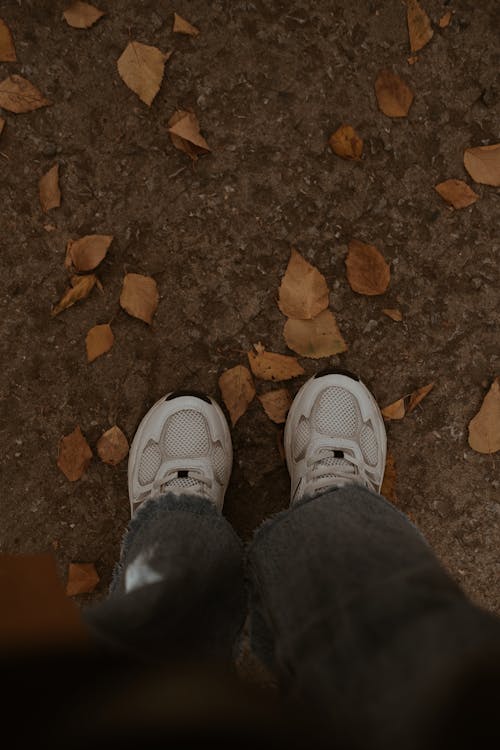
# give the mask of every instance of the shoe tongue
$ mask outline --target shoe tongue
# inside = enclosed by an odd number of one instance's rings
[[[163,485],[163,489],[185,489],[194,488],[198,489],[202,487],[202,483],[194,478],[182,476],[174,478],[168,481]]]
[[[335,457],[330,450],[323,450],[319,452],[319,456],[322,456],[316,466],[325,468],[325,475],[334,474],[339,474],[343,476],[350,475],[354,476],[356,473],[355,467],[352,462],[344,458]]]

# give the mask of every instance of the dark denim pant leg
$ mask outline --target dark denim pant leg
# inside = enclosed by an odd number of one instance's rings
[[[228,522],[208,501],[195,497],[166,495],[156,500],[150,500],[141,507],[131,521],[123,542],[120,562],[116,569],[109,597],[102,603],[85,611],[85,619],[101,645],[123,649],[137,656],[156,659],[207,659],[227,662],[231,659],[233,646],[244,621],[246,612],[246,595],[244,586],[242,544]]]
[[[471,705],[467,698],[485,665],[496,663],[493,673],[486,676],[498,691],[500,683],[499,661],[500,621],[470,604],[455,582],[445,573],[425,541],[408,519],[381,497],[362,488],[350,486],[303,503],[265,523],[258,531],[249,553],[249,574],[252,590],[252,636],[255,648],[271,665],[290,694],[313,706],[321,720],[332,723],[348,746],[368,748],[417,748],[444,747],[451,738],[449,724],[458,737],[471,729]],[[462,701],[468,706],[462,725],[456,709]],[[472,727],[476,739],[487,727]]]

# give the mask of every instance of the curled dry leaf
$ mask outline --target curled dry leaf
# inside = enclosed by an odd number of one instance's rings
[[[491,145],[475,147],[466,149],[464,153],[464,166],[474,181],[478,183],[497,187],[500,186],[500,143]]]
[[[115,425],[103,433],[96,446],[98,455],[103,462],[110,465],[115,466],[123,460],[127,456],[129,449],[128,441],[125,435],[119,427]]]
[[[477,201],[479,197],[464,181],[456,179],[449,179],[436,185],[435,189],[444,200],[455,209],[460,209],[468,207]]]
[[[405,407],[405,398],[401,398],[396,401],[390,404],[381,410],[383,417],[389,420],[398,420],[404,417],[406,412]]]
[[[73,596],[85,593],[91,593],[99,583],[100,579],[93,563],[69,563],[68,576],[66,591],[67,596]]]
[[[330,137],[329,144],[335,154],[345,159],[352,160],[360,160],[362,155],[363,147],[363,140],[357,134],[351,125],[342,124]]]
[[[113,239],[113,235],[88,235],[74,241],[70,239],[67,244],[65,265],[69,268],[73,268],[80,272],[86,272],[95,269],[102,261],[105,257]]]
[[[9,28],[5,22],[0,17],[0,62],[16,62],[17,60],[13,39]]]
[[[328,310],[324,310],[312,320],[306,320],[288,319],[284,327],[284,336],[288,347],[302,356],[317,359],[335,355],[346,351],[348,347],[340,332],[333,314]]]
[[[484,399],[479,411],[471,421],[468,429],[469,433],[468,438],[470,447],[475,451],[486,454],[490,454],[500,450],[500,376],[495,378],[489,390]]]
[[[49,171],[40,178],[39,185],[39,193],[40,203],[43,211],[46,212],[61,205],[61,194],[59,186],[59,165],[55,164]]]
[[[198,36],[200,32],[198,28],[194,26],[176,13],[174,13],[173,33],[179,33],[196,37]]]
[[[379,251],[376,247],[357,240],[353,240],[349,243],[348,254],[346,258],[347,277],[352,290],[358,293],[371,296],[383,294],[387,290],[390,280],[390,268]]]
[[[375,82],[375,89],[378,105],[381,111],[388,117],[406,117],[408,113],[414,98],[412,91],[404,81],[390,70],[387,69],[380,71]]]
[[[198,156],[210,152],[210,148],[207,142],[200,132],[200,127],[198,119],[193,112],[186,110],[177,110],[171,117],[168,122],[168,130],[174,147],[184,152],[194,161],[198,160]]]
[[[120,300],[120,305],[128,314],[142,320],[148,324],[151,325],[159,303],[159,296],[157,284],[153,278],[134,273],[129,273],[124,277]]]
[[[78,425],[71,434],[61,438],[59,445],[59,451],[57,463],[58,467],[62,471],[69,481],[76,481],[80,479],[88,467],[92,459],[92,452]]]
[[[117,62],[118,72],[125,84],[147,105],[151,105],[159,90],[163,79],[165,64],[172,53],[163,53],[158,48],[135,41],[130,41]]]
[[[329,291],[324,276],[313,266],[302,257],[296,250],[292,249],[288,265],[280,286],[278,304],[279,308],[283,314],[291,318],[308,320],[313,318],[328,307],[329,299]]]
[[[87,29],[94,25],[97,21],[105,15],[105,13],[92,5],[85,2],[80,2],[75,2],[63,12],[63,16],[69,26],[79,29]]]
[[[438,24],[440,28],[446,28],[450,24],[452,17],[452,11],[448,11],[439,19]]]
[[[219,386],[223,400],[229,412],[231,420],[233,426],[237,423],[238,419],[244,414],[255,395],[255,389],[250,372],[247,368],[241,365],[238,365],[222,373],[219,379]]]
[[[86,338],[86,344],[87,360],[89,363],[110,350],[114,343],[114,336],[110,324],[103,324],[101,325],[96,325],[88,331]]]
[[[420,5],[417,0],[406,0],[407,6],[407,22],[409,34],[410,44],[412,52],[416,52],[423,48],[432,38],[434,33],[432,29],[430,20],[427,14]]]
[[[32,85],[29,81],[18,75],[12,75],[0,82],[0,107],[16,114],[30,112],[46,106],[52,105],[50,101],[46,99],[36,87]]]
[[[408,406],[406,412],[407,414],[411,414],[418,405],[430,392],[434,386],[434,382],[422,387],[415,390],[410,394]]]
[[[2,133],[5,125],[5,121],[4,118],[0,117],[0,136]]]
[[[258,398],[262,405],[266,414],[271,420],[277,424],[283,424],[286,420],[287,414],[292,402],[290,394],[286,388],[272,391],[259,395]]]
[[[73,276],[70,281],[71,285],[71,288],[65,292],[59,303],[54,306],[50,315],[55,316],[64,310],[73,305],[78,301],[84,299],[89,295],[97,281],[97,277],[94,275],[87,275],[85,276]]]
[[[397,474],[394,456],[390,450],[387,453],[385,469],[383,481],[380,493],[382,495],[388,500],[394,503],[397,503],[396,485],[397,479]]]
[[[304,370],[295,357],[265,351],[263,347],[256,347],[257,352],[249,351],[248,356],[250,367],[254,376],[263,380],[270,381],[284,381],[304,374]]]
[[[381,311],[386,315],[386,316],[390,318],[394,321],[399,322],[403,320],[403,316],[400,310],[398,309],[392,309],[386,308]]]

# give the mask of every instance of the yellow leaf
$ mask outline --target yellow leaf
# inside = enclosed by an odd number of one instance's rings
[[[272,391],[259,395],[258,398],[262,405],[267,416],[274,422],[278,424],[283,424],[286,420],[287,414],[292,402],[290,394],[286,388]]]
[[[403,80],[391,71],[386,69],[379,72],[375,84],[375,89],[378,105],[381,111],[388,117],[405,117],[408,113],[414,98],[411,90]]]
[[[148,324],[151,325],[159,303],[159,297],[158,288],[155,280],[150,277],[133,273],[129,273],[124,277],[120,300],[120,305],[128,314],[142,320]]]
[[[210,148],[205,138],[201,135],[199,122],[196,116],[193,112],[186,110],[177,110],[171,117],[168,122],[168,130],[174,147],[184,152],[194,161],[198,160],[198,156],[210,152]]]
[[[371,296],[383,294],[387,290],[390,280],[390,268],[379,251],[376,247],[357,240],[353,240],[349,243],[348,254],[346,258],[347,276],[351,288],[357,293]]]
[[[17,60],[13,39],[9,28],[5,22],[0,17],[0,62],[16,62]]]
[[[430,20],[427,14],[419,4],[417,0],[407,0],[407,22],[410,41],[410,45],[412,52],[416,52],[423,48],[431,39],[434,33],[432,29]]]
[[[400,310],[398,309],[392,309],[386,308],[382,310],[383,313],[394,321],[399,322],[403,320],[403,316]]]
[[[435,189],[442,198],[455,209],[460,209],[468,207],[477,201],[479,197],[464,181],[456,179],[449,179],[436,185]]]
[[[39,90],[28,81],[20,76],[14,74],[3,80],[0,84],[0,107],[16,114],[30,112],[52,104],[44,97]]]
[[[159,90],[163,79],[165,64],[172,53],[165,54],[155,47],[132,41],[127,46],[117,62],[118,72],[125,84],[147,105],[151,105]]]
[[[103,462],[110,465],[115,466],[123,460],[127,456],[129,449],[127,438],[119,427],[115,425],[103,433],[96,446],[98,455]]]
[[[329,299],[329,291],[324,276],[313,266],[302,257],[296,250],[292,249],[290,259],[284,276],[280,284],[278,306],[282,313],[291,318],[308,320],[313,318],[328,307]]]
[[[43,211],[47,212],[52,209],[60,206],[61,202],[61,193],[59,187],[59,165],[55,164],[49,171],[40,178],[39,185],[39,193],[40,203]]]
[[[257,352],[249,351],[248,356],[250,367],[254,376],[263,380],[270,381],[284,381],[304,374],[304,370],[295,357],[265,351],[263,347],[259,350],[256,345]]]
[[[222,373],[219,379],[219,385],[224,403],[228,409],[233,427],[237,423],[238,419],[244,414],[255,395],[255,389],[251,375],[248,369],[240,364]]]
[[[97,277],[94,275],[87,275],[85,276],[73,276],[71,280],[72,287],[68,290],[67,290],[59,302],[52,310],[51,315],[55,316],[64,310],[76,303],[76,302],[85,298],[89,295],[97,281]]]
[[[363,141],[356,133],[352,126],[344,124],[339,127],[330,137],[329,144],[335,154],[345,159],[352,160],[360,160],[362,155],[363,147]]]
[[[348,347],[339,330],[334,315],[328,310],[324,310],[312,320],[306,320],[288,319],[284,328],[284,336],[288,347],[302,356],[316,359],[335,355],[346,351]]]
[[[489,454],[496,452],[500,450],[500,376],[495,378],[489,390],[484,399],[479,411],[469,424],[469,444],[472,449],[480,453]]]
[[[500,143],[491,145],[475,147],[466,149],[464,153],[464,166],[474,181],[478,183],[497,187],[500,186]]]
[[[96,325],[88,331],[86,338],[86,342],[87,360],[89,363],[110,350],[114,343],[114,336],[110,324],[103,324],[101,325]]]
[[[405,415],[405,398],[401,398],[387,406],[381,410],[382,415],[389,420],[397,420],[402,419]]]
[[[85,593],[91,593],[96,587],[100,580],[93,563],[69,563],[68,576],[66,591],[67,596],[73,596]]]
[[[174,13],[174,17],[173,32],[178,33],[189,35],[194,37],[198,36],[200,32],[198,28],[194,26],[176,13]]]
[[[434,387],[434,382],[422,387],[415,390],[410,394],[408,406],[406,412],[407,414],[411,414],[419,403],[427,396]]]
[[[60,439],[57,465],[69,481],[76,481],[80,479],[88,467],[92,459],[92,452],[78,425],[72,433]]]
[[[64,11],[63,15],[68,25],[74,28],[81,29],[86,29],[92,26],[101,18],[105,15],[105,13],[92,5],[85,2],[81,2],[77,1]]]
[[[86,272],[94,269],[100,264],[107,254],[110,245],[113,239],[113,235],[97,235],[88,235],[74,241],[70,239],[67,244],[66,255],[66,267],[73,267],[80,272]]]

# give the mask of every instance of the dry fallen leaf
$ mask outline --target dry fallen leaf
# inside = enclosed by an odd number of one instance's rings
[[[500,376],[495,378],[489,390],[484,399],[479,411],[469,424],[469,444],[472,449],[481,453],[490,454],[500,450]]]
[[[417,63],[419,58],[415,55],[414,55],[407,57],[407,61],[409,65],[413,65]]]
[[[29,81],[18,75],[13,74],[0,83],[0,107],[16,114],[30,112],[46,106],[52,105],[50,101],[46,99],[36,87],[32,85]]]
[[[412,52],[416,52],[423,48],[431,39],[434,33],[432,29],[430,20],[427,14],[420,5],[417,0],[406,0],[407,4],[407,22],[409,34],[410,44]]]
[[[456,179],[449,179],[436,185],[435,189],[445,201],[456,209],[460,209],[468,207],[477,201],[479,197],[464,181]]]
[[[403,316],[400,310],[398,309],[394,309],[384,308],[382,311],[383,313],[394,321],[399,322],[403,320]]]
[[[397,479],[397,475],[394,456],[391,451],[388,451],[386,460],[384,476],[380,494],[393,503],[397,503],[396,485]]]
[[[13,39],[9,28],[5,22],[0,17],[0,62],[16,62],[17,60]]]
[[[324,276],[313,266],[302,257],[296,250],[292,249],[291,256],[280,286],[278,304],[279,308],[283,314],[291,318],[308,320],[313,318],[328,307],[329,299],[329,291]]]
[[[339,127],[330,137],[329,144],[335,154],[345,159],[352,160],[360,160],[362,155],[363,147],[363,141],[356,133],[352,126],[344,124]]]
[[[379,251],[376,247],[357,240],[350,240],[348,254],[345,261],[347,270],[347,277],[352,290],[358,293],[371,296],[383,294],[387,290],[390,280],[390,268]]]
[[[77,240],[69,240],[67,244],[65,265],[69,268],[73,268],[80,272],[86,272],[95,269],[102,261],[106,255],[113,239],[113,235],[87,235]]]
[[[71,284],[71,288],[65,292],[59,303],[54,306],[51,312],[51,316],[55,316],[64,310],[76,303],[76,302],[85,298],[89,295],[97,281],[97,277],[94,275],[87,275],[85,276],[73,276],[70,280]]]
[[[176,13],[174,13],[174,17],[173,32],[178,33],[189,35],[194,37],[198,36],[200,32],[198,28],[194,26]]]
[[[387,69],[380,71],[375,82],[375,90],[379,108],[387,117],[405,117],[408,113],[414,98],[412,91],[402,79],[391,71]]]
[[[290,394],[286,388],[272,391],[259,395],[258,398],[262,405],[266,414],[271,420],[277,424],[283,424],[286,420],[287,414],[292,402]]]
[[[158,48],[135,41],[130,41],[117,62],[118,72],[125,84],[147,105],[151,105],[159,90],[163,79],[165,64],[172,53],[163,53]]]
[[[110,324],[103,324],[101,325],[96,325],[88,331],[86,338],[86,342],[87,360],[89,363],[110,350],[114,343],[114,336]]]
[[[401,398],[396,401],[390,404],[381,410],[382,415],[389,420],[397,420],[402,419],[405,415],[405,399]]]
[[[120,300],[120,305],[129,315],[138,318],[151,325],[159,303],[159,296],[157,284],[153,278],[139,274],[133,273],[129,273],[124,277]]]
[[[96,587],[100,580],[93,563],[69,563],[68,576],[66,591],[67,596],[73,596],[85,593],[91,593]]]
[[[448,11],[439,19],[438,23],[440,28],[445,28],[449,25],[452,18],[452,11]]]
[[[96,449],[100,458],[104,463],[115,466],[123,460],[127,456],[129,449],[128,441],[125,435],[119,427],[115,425],[103,433],[97,443]]]
[[[207,142],[201,134],[199,122],[196,116],[193,112],[186,110],[177,110],[171,117],[168,122],[168,130],[174,147],[184,152],[194,161],[198,160],[198,156],[210,152],[210,148]]]
[[[92,5],[85,2],[76,1],[69,7],[63,13],[64,18],[69,26],[79,29],[86,29],[92,26],[101,18],[105,15],[105,13]]]
[[[231,420],[233,426],[237,423],[238,419],[244,414],[255,395],[255,389],[250,372],[247,368],[241,365],[238,365],[222,373],[219,379],[219,386],[223,400],[229,412]]]
[[[2,133],[5,125],[5,121],[4,118],[0,117],[0,136]]]
[[[340,332],[333,314],[328,310],[324,310],[312,320],[306,320],[288,319],[284,327],[284,336],[288,347],[302,356],[316,359],[335,355],[346,351],[348,347]]]
[[[59,468],[70,481],[75,481],[79,480],[86,470],[92,459],[92,452],[78,425],[74,431],[60,440],[57,464]]]
[[[254,376],[263,380],[270,381],[284,381],[302,375],[305,371],[295,357],[265,351],[264,347],[257,349],[257,352],[249,351],[248,356],[250,367]]]
[[[408,406],[406,412],[408,415],[412,413],[417,406],[430,392],[434,386],[434,382],[422,387],[415,390],[410,394]]]
[[[478,183],[497,187],[500,186],[500,143],[491,145],[475,147],[466,149],[464,153],[464,166],[474,181]]]
[[[42,176],[39,182],[39,193],[40,203],[43,211],[46,212],[61,205],[61,194],[59,186],[59,165],[55,164],[47,173]]]

